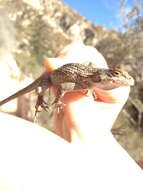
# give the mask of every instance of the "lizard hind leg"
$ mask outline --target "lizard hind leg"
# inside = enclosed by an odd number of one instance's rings
[[[35,117],[37,113],[40,112],[39,107],[40,107],[46,111],[48,111],[49,107],[47,103],[45,102],[43,96],[44,98],[44,93],[46,89],[47,91],[48,86],[47,86],[43,83],[41,83],[41,84],[36,90],[38,96],[37,101],[35,107]]]
[[[40,113],[39,107],[43,108],[45,111],[48,111],[49,107],[47,103],[44,101],[43,96],[44,95],[38,95],[37,101],[35,107],[35,117],[39,111]]]

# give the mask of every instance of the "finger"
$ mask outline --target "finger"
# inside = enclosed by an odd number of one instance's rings
[[[127,100],[129,95],[130,89],[130,87],[128,86],[124,87],[120,87],[115,89],[109,90],[105,90],[107,91],[100,89],[95,89],[95,93],[99,100],[103,102],[105,102],[111,104],[124,104]]]
[[[56,57],[59,58],[61,58],[67,62],[65,63],[78,63],[93,62],[91,63],[95,65],[95,67],[100,68],[108,68],[106,61],[101,53],[95,48],[94,47],[85,45],[81,40],[77,40],[66,46],[60,51],[58,52]]]
[[[67,63],[62,59],[60,58],[46,58],[44,62],[45,67],[48,72],[50,72],[58,68],[59,67],[60,67],[65,64]]]

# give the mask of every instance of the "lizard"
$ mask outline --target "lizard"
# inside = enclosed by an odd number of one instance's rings
[[[22,89],[5,99],[1,101],[0,102],[0,106],[16,98],[36,89],[38,96],[37,102],[35,107],[36,109],[35,115],[38,111],[39,106],[44,109],[47,110],[48,106],[46,102],[45,102],[43,98],[45,90],[53,86],[55,86],[58,88],[56,97],[52,105],[54,104],[57,105],[61,103],[61,100],[65,93],[71,91],[79,90],[83,90],[85,89],[91,92],[94,98],[94,88],[97,88],[105,90],[109,90],[123,86],[130,86],[134,85],[134,79],[126,72],[117,68],[109,69],[99,68],[95,68],[81,64],[77,63],[69,63],[60,67],[55,70],[50,72],[46,71],[38,78],[32,83],[26,87]]]

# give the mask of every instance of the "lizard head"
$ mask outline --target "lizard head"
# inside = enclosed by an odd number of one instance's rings
[[[122,70],[118,69],[109,69],[106,74],[107,78],[107,79],[111,85],[112,86],[116,88],[116,87],[125,86],[132,86],[134,85],[134,81],[133,77],[132,77],[126,72]]]
[[[101,73],[97,75],[94,75],[92,78],[92,82],[97,83],[94,85],[98,88],[102,89],[109,90],[123,86],[130,86],[134,85],[134,79],[126,72],[119,69],[105,69],[104,71],[102,70],[98,71]],[[99,81],[97,81],[97,76],[99,76]]]

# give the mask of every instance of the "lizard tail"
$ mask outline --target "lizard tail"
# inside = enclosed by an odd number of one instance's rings
[[[27,93],[35,89],[35,87],[31,88],[30,87],[33,83],[32,84],[28,86],[21,90],[20,90],[17,92],[13,94],[7,98],[1,101],[0,102],[0,106],[1,106],[6,103],[14,99]]]
[[[37,79],[32,83],[26,87],[20,90],[7,98],[1,101],[0,102],[0,106],[18,97],[30,92],[31,91],[32,91],[38,87],[39,86],[43,88],[47,88],[51,86],[51,83],[50,78],[47,72],[44,73]]]

